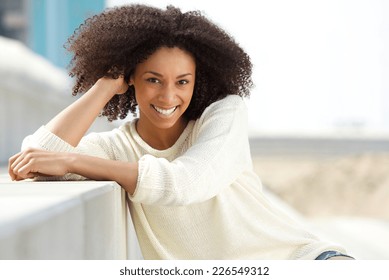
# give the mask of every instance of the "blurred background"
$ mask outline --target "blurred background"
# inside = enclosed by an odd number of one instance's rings
[[[315,224],[322,229],[330,228],[341,241],[350,242],[350,237],[363,228],[365,233],[370,229],[369,239],[387,240],[389,231],[389,14],[389,2],[384,0],[305,0],[241,1],[173,0],[169,1],[81,0],[0,0],[0,165],[5,174],[8,158],[19,151],[23,137],[33,132],[76,98],[71,96],[72,82],[65,71],[70,59],[63,47],[68,38],[85,19],[109,7],[132,3],[142,3],[164,8],[170,3],[184,10],[199,10],[230,33],[251,57],[254,67],[253,76],[255,87],[247,103],[249,111],[249,132],[254,166],[265,187],[309,219],[314,218]],[[108,123],[105,119],[98,119],[93,127],[94,131],[110,130],[121,122]],[[374,256],[389,259],[389,248],[368,244],[376,249]],[[366,228],[360,221],[370,223]]]

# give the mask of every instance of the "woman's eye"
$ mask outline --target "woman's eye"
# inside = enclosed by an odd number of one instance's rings
[[[159,83],[159,80],[155,78],[148,78],[147,81],[151,83]]]
[[[182,80],[178,81],[178,84],[181,85],[185,85],[189,83],[189,81],[187,80]]]

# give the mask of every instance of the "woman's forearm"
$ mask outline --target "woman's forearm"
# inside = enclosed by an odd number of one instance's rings
[[[127,84],[123,82],[123,78],[116,79],[106,78],[102,78],[97,81],[95,85],[88,90],[84,95],[53,118],[46,126],[47,129],[68,143],[75,147],[79,142],[106,104],[115,94],[125,92],[127,88]]]
[[[115,181],[123,187],[131,196],[134,192],[136,187],[138,175],[138,163],[131,163],[127,162],[104,159],[90,156],[86,155],[76,154],[72,154],[69,158],[68,168],[68,172],[78,174],[87,178],[95,180],[104,180]]]
[[[133,163],[106,159],[75,153],[55,152],[32,148],[28,148],[9,158],[8,172],[12,179],[17,181],[40,176],[63,176],[69,173],[74,173],[93,180],[104,180],[115,181],[121,185],[128,193],[133,194],[136,187],[138,175],[138,162]]]

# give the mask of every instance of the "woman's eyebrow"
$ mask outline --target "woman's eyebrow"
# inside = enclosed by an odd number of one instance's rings
[[[177,77],[177,78],[181,78],[189,75],[192,75],[192,73],[185,73],[187,74],[182,74],[178,76]]]
[[[163,77],[163,75],[157,72],[153,71],[146,71],[142,74],[144,75],[145,74],[152,74],[158,77]],[[186,73],[184,74],[179,75],[175,78],[180,78],[190,75],[194,75],[191,73]]]
[[[142,74],[144,75],[145,74],[151,74],[159,77],[163,77],[163,75],[157,72],[153,71],[146,71]]]

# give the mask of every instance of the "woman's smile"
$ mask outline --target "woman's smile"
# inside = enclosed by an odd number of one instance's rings
[[[151,105],[152,107],[153,108],[154,108],[156,112],[162,115],[167,117],[172,115],[176,110],[178,106],[175,106],[168,109],[165,109],[161,107],[159,107],[155,105]]]

